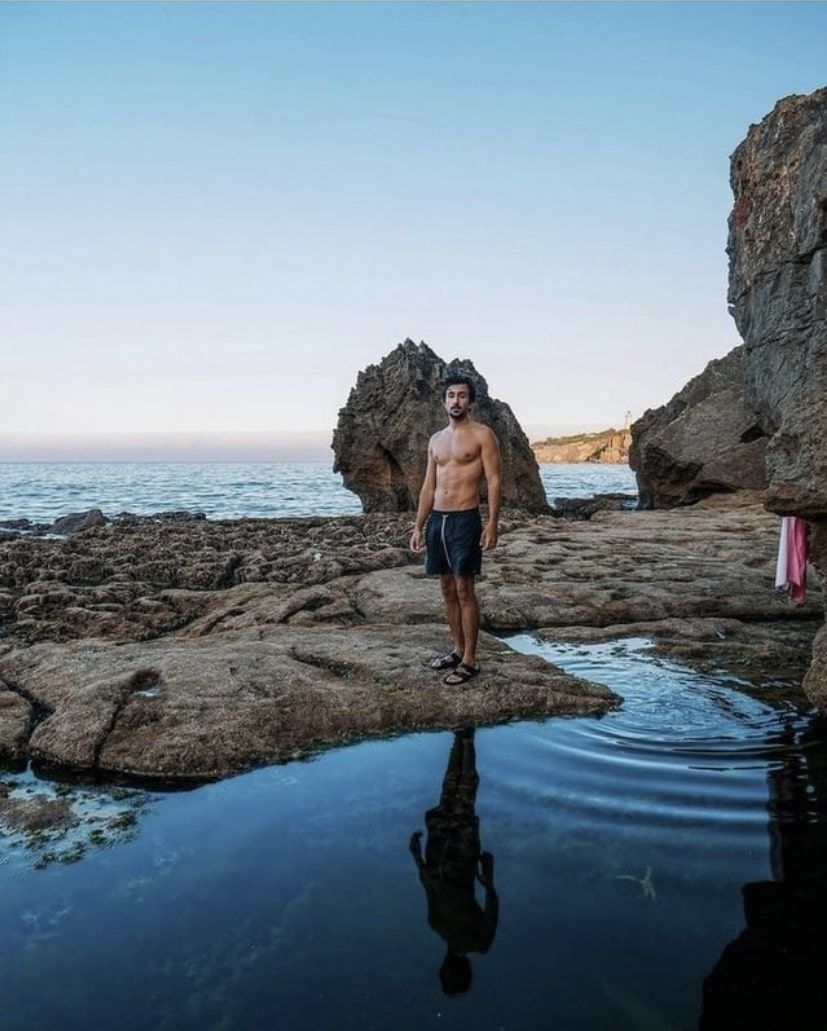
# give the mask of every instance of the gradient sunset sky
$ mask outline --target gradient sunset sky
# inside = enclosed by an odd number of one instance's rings
[[[359,371],[405,338],[423,339],[444,358],[469,357],[528,429],[615,425],[665,401],[711,359],[740,342],[726,308],[726,220],[731,204],[727,158],[746,133],[785,94],[810,92],[827,81],[827,7],[823,4],[31,4],[0,5],[2,281],[0,437],[62,434],[329,431]]]

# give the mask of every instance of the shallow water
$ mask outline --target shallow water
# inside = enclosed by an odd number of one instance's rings
[[[0,463],[0,519],[25,518],[49,523],[61,515],[99,507],[109,518],[123,511],[149,515],[164,510],[202,511],[210,518],[327,516],[360,514],[361,504],[358,497],[344,488],[341,477],[326,462],[282,463],[121,463]],[[596,493],[615,492],[637,493],[634,476],[628,466],[588,464],[564,465],[540,465],[541,477],[549,498],[588,497]]]
[[[703,1028],[781,1027],[767,993],[777,989],[786,1027],[809,1027],[795,1007],[820,996],[811,969],[823,970],[826,753],[823,721],[779,691],[777,701],[756,700],[725,682],[646,658],[640,640],[589,647],[541,644],[520,634],[510,644],[545,656],[574,673],[607,683],[626,700],[605,718],[570,718],[482,729],[458,739],[451,733],[419,734],[327,752],[313,761],[271,767],[188,792],[153,796],[141,810],[131,838],[88,848],[81,861],[33,869],[34,856],[7,848],[0,872],[0,990],[5,1001],[4,1027],[245,1028],[694,1028]],[[447,947],[440,933],[469,951],[471,986],[449,997],[439,978]],[[489,889],[471,883],[483,851],[494,856]],[[450,960],[448,987],[467,981],[469,962]],[[420,829],[425,872],[421,880],[408,841]],[[428,891],[435,929],[428,925]]]

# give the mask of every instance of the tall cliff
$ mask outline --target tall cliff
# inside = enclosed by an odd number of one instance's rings
[[[346,487],[360,497],[365,512],[415,510],[427,463],[428,438],[447,423],[441,384],[448,372],[468,373],[476,384],[477,397],[471,416],[490,427],[498,438],[502,455],[502,487],[504,504],[537,513],[549,510],[537,464],[527,439],[509,406],[489,396],[487,383],[467,358],[446,363],[423,342],[418,345],[408,338],[378,363],[360,372],[345,406],[340,411],[332,445],[335,456],[334,471],[341,472]]]
[[[753,125],[731,157],[731,184],[735,200],[729,220],[729,307],[745,343],[747,403],[757,412],[768,438],[766,463],[768,482],[763,502],[772,511],[803,516],[811,523],[814,559],[824,575],[827,564],[827,87],[810,94],[784,97],[759,124]],[[822,707],[827,709],[827,627],[817,638],[805,688]]]

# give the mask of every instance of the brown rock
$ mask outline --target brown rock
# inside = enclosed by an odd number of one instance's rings
[[[445,686],[427,662],[444,642],[443,627],[380,625],[362,629],[270,626],[266,631],[226,631],[209,639],[183,640],[173,638],[120,646],[103,643],[42,644],[14,652],[0,659],[3,674],[21,684],[51,714],[36,726],[29,743],[29,754],[36,759],[64,765],[166,779],[218,777],[262,763],[289,759],[326,745],[341,743],[363,736],[426,728],[452,727],[467,721],[493,723],[518,717],[543,717],[558,713],[601,713],[611,706],[614,696],[606,689],[564,674],[536,657],[522,656],[484,634],[479,655],[486,672],[463,691]]]
[[[581,521],[591,519],[596,512],[611,510],[615,511],[636,509],[638,505],[638,495],[619,492],[598,494],[584,498],[557,498],[554,505],[550,510],[550,514],[558,518]]]
[[[16,762],[24,755],[31,726],[31,706],[27,700],[9,688],[7,684],[0,680],[0,760]]]
[[[769,436],[767,459],[768,485],[763,499],[774,512],[803,516],[814,526],[814,559],[824,573],[827,565],[827,446],[827,162],[827,87],[808,95],[784,97],[760,123],[750,127],[746,138],[732,154],[730,178],[735,200],[729,223],[729,307],[745,341],[748,404],[759,413],[764,430]],[[804,686],[816,702],[827,709],[827,664],[824,647],[827,631],[821,631]]]
[[[414,561],[407,551],[409,522],[398,516],[377,515],[365,518],[209,521],[149,521],[117,523],[64,541],[31,538],[0,542],[0,620],[13,627],[15,636],[31,642],[100,637],[132,640],[171,633],[208,613],[228,588],[255,581],[295,588],[326,583],[344,575],[394,567]]]
[[[108,521],[99,509],[93,509],[79,513],[72,513],[55,520],[51,527],[51,531],[58,534],[65,534],[69,535],[83,532],[94,527],[105,525]]]
[[[485,627],[496,630],[581,626],[596,627],[674,619],[727,618],[745,621],[814,620],[820,611],[822,592],[815,582],[806,605],[792,607],[773,590],[779,520],[761,507],[757,493],[713,496],[694,506],[668,511],[627,512],[599,511],[587,522],[569,522],[545,516],[515,521],[492,554],[486,556],[478,588]],[[390,610],[405,622],[425,621],[439,611],[439,602],[419,567],[410,567],[392,574],[372,573],[360,578],[355,597],[368,623]]]
[[[820,629],[814,642],[812,660],[803,685],[808,695],[822,710],[827,710],[827,624]],[[824,577],[827,566],[827,522],[821,520],[816,526],[812,535],[812,555],[813,561]]]
[[[738,346],[723,358],[714,360],[666,404],[657,409],[650,409],[631,426],[632,440],[628,462],[637,475],[641,508],[665,508],[693,503],[712,494],[762,488],[765,484],[764,458],[766,441],[756,415],[745,402],[744,349]]]
[[[508,405],[489,396],[487,384],[468,359],[445,362],[423,343],[417,345],[408,338],[380,362],[361,372],[344,408],[340,410],[332,445],[335,455],[334,470],[342,473],[345,486],[360,497],[365,513],[415,511],[427,464],[427,446],[431,435],[447,425],[441,385],[448,372],[468,373],[476,384],[477,398],[472,417],[489,426],[498,438],[503,458],[502,483],[504,504],[542,513],[548,507],[536,462],[527,439]]]

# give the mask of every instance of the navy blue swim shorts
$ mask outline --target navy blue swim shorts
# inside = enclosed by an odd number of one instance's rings
[[[481,542],[482,522],[479,508],[458,511],[432,511],[426,526],[425,540],[426,546],[426,575],[439,575],[453,573],[459,575],[477,575],[481,572],[482,554]]]

